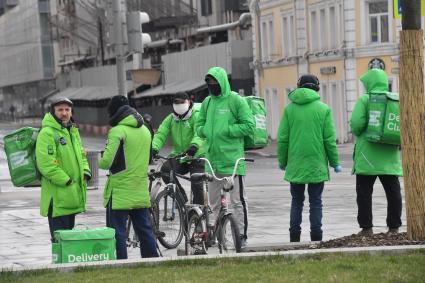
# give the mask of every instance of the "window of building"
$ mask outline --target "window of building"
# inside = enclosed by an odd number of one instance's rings
[[[292,15],[283,15],[282,18],[282,42],[283,56],[286,57],[295,55],[295,48],[296,50],[295,43],[295,35],[294,16]]]
[[[210,0],[201,0],[201,15],[203,16],[207,16],[212,14],[212,1]]]
[[[261,51],[262,61],[266,60],[270,60],[273,53],[274,43],[274,33],[273,22],[272,17],[269,16],[264,18],[261,21],[261,26],[260,30],[261,34]]]
[[[337,48],[337,35],[338,35],[336,31],[338,27],[338,22],[337,17],[335,12],[335,8],[336,7],[333,6],[329,7],[329,30],[330,48],[335,49],[333,48]]]
[[[327,49],[328,47],[328,33],[329,31],[327,27],[328,26],[327,23],[326,11],[323,7],[323,9],[320,9],[320,27],[319,25],[320,31],[320,49]]]
[[[318,50],[319,48],[319,39],[318,32],[319,34],[317,15],[316,11],[313,11],[312,10],[310,20],[311,18],[311,44],[312,50]]]
[[[369,32],[369,42],[376,43],[389,42],[389,22],[388,5],[388,1],[375,1],[367,3],[368,14]]]

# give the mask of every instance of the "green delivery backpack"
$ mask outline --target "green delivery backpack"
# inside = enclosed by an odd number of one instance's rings
[[[244,98],[247,102],[252,112],[255,124],[255,128],[253,134],[244,137],[244,146],[245,150],[250,149],[260,149],[266,147],[268,144],[268,136],[266,118],[266,111],[264,99],[260,97],[254,96],[248,96]]]
[[[29,127],[24,127],[9,134],[4,137],[4,149],[6,153],[8,163],[9,171],[13,185],[17,187],[30,186],[36,186],[40,184],[40,174],[37,168],[35,157],[35,146],[37,137],[40,130],[41,129]]]
[[[106,227],[89,229],[86,226],[85,229],[78,228],[85,225],[77,225],[73,230],[58,230],[54,232],[55,241],[52,245],[52,263],[75,263],[99,261],[112,260],[116,260],[116,252],[115,229]]]
[[[386,92],[388,93],[369,93],[369,108],[368,123],[365,135],[366,139],[372,142],[395,145],[400,145],[400,116],[399,95],[396,93]]]
[[[260,97],[254,96],[241,97],[246,100],[251,111],[253,115],[255,126],[253,134],[244,137],[244,150],[260,149],[266,147],[268,144],[268,135],[266,119],[266,111],[264,99]],[[210,96],[205,99],[209,99],[207,103],[206,110],[208,110],[210,100]],[[236,116],[236,109],[230,109],[233,115]],[[232,92],[230,97],[236,97],[237,93]],[[233,103],[230,105],[234,105]]]

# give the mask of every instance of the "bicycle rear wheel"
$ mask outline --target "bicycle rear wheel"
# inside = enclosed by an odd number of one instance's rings
[[[237,253],[241,252],[241,241],[238,227],[234,218],[232,214],[227,214],[222,217],[219,229],[218,236],[218,242],[219,250],[220,254]]]
[[[176,248],[180,243],[182,239],[184,230],[184,211],[179,201],[176,200],[175,196],[170,190],[165,190],[159,193],[153,204],[153,213],[155,218],[155,222],[157,226],[158,238],[160,242],[164,247],[169,249]]]
[[[207,249],[206,242],[208,239],[208,235],[206,223],[204,218],[195,213],[190,217],[188,224],[187,231],[187,235],[185,238],[185,255],[207,254]]]

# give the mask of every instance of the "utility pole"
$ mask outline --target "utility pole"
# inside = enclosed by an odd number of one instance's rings
[[[421,0],[400,0],[402,12],[402,31],[400,31],[400,112],[402,161],[403,167],[406,201],[407,230],[409,239],[420,240],[425,240],[425,100],[424,85],[423,30],[421,30]]]
[[[115,51],[116,57],[117,75],[118,91],[118,95],[127,96],[126,83],[126,55],[125,57],[126,50],[126,46],[128,42],[127,36],[126,17],[126,4],[125,0],[112,0],[113,19]]]

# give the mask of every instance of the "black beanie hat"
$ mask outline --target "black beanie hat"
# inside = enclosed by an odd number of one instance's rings
[[[112,117],[117,111],[120,107],[125,105],[129,105],[129,101],[128,101],[127,97],[120,95],[115,95],[117,96],[113,96],[108,104],[107,109],[107,110],[109,117]]]
[[[189,96],[187,92],[179,92],[175,94],[173,98],[173,102],[177,100],[189,100]]]
[[[298,88],[307,88],[311,89],[315,91],[319,91],[320,89],[320,85],[319,80],[315,75],[309,74],[305,74],[307,75],[302,75],[299,79],[297,85]]]

